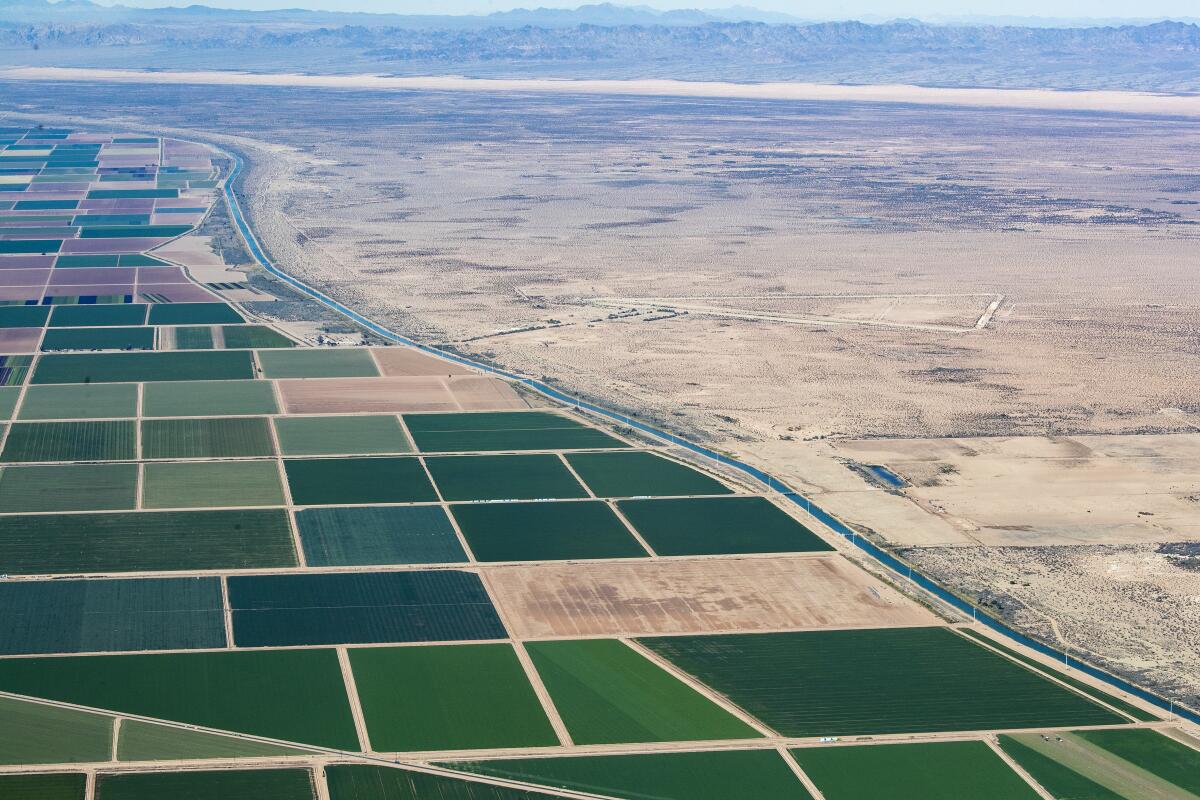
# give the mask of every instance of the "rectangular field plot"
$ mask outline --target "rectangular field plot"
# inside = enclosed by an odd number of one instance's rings
[[[426,502],[436,501],[437,496],[419,460],[411,457],[396,458],[288,459],[284,463],[294,505],[327,505]]]
[[[264,769],[260,770],[236,770],[102,774],[97,777],[95,800],[162,800],[169,798],[204,800],[314,800],[315,794],[312,775],[308,769]]]
[[[1200,751],[1155,731],[1145,730],[1122,729],[1117,730],[1081,731],[1073,735],[1084,742],[1185,791],[1200,796]]]
[[[29,420],[134,417],[137,412],[137,384],[80,384],[76,385],[60,385],[32,386],[27,389],[20,409],[19,420]]]
[[[221,330],[225,349],[289,348],[296,346],[295,342],[274,329],[259,325],[224,325]]]
[[[647,646],[718,691],[785,736],[801,737],[1115,724],[1123,721],[1118,715],[956,635],[944,627],[660,638],[642,640]]]
[[[160,329],[160,348],[166,350],[203,350],[214,349],[214,340],[211,326],[190,326],[186,327],[164,328]]]
[[[778,753],[771,749],[724,751],[505,759],[445,764],[458,770],[575,791],[597,793],[612,797],[665,800],[812,800],[810,795]]]
[[[553,800],[553,796],[545,793],[528,791],[476,781],[463,780],[396,768],[354,764],[340,764],[327,767],[326,776],[331,800],[424,800],[431,797],[440,800]]]
[[[484,644],[351,649],[349,655],[373,750],[389,752],[558,745],[558,740],[510,644]]]
[[[770,559],[716,560],[640,560],[623,562],[526,565],[490,569],[488,579],[496,600],[519,635],[528,638],[567,636],[616,636],[645,634],[933,624],[937,618],[840,557],[785,557]]]
[[[0,474],[0,512],[9,513],[26,512],[112,510],[133,509],[136,505],[137,464],[92,464],[82,465],[7,467]]]
[[[449,377],[338,378],[317,381],[300,379],[278,381],[279,391],[287,411],[294,414],[389,413],[429,411],[490,410],[525,409],[528,405],[509,384],[497,379],[482,376],[469,375]]]
[[[274,447],[268,418],[155,419],[141,421],[142,457],[148,459],[170,458],[249,457],[274,455]]]
[[[54,764],[107,761],[110,757],[113,720],[107,716],[8,698],[0,698],[0,764]],[[9,798],[0,782],[0,797]]]
[[[834,549],[792,517],[763,497],[720,497],[649,500],[618,501],[619,509],[657,554],[667,556],[822,551]]]
[[[144,304],[99,304],[95,305],[62,305],[54,306],[49,323],[50,328],[141,326],[145,324],[147,308]]]
[[[465,504],[451,506],[451,511],[476,558],[481,561],[518,561],[648,557],[646,552],[607,505],[599,501],[573,502]]]
[[[155,330],[149,327],[109,327],[105,328],[55,328],[47,330],[41,344],[41,351],[90,350],[153,350],[155,345]]]
[[[0,583],[0,655],[170,649],[215,648],[225,647],[223,604],[220,582],[217,578],[176,578],[168,579],[39,581]]]
[[[124,513],[21,516],[0,517],[0,572],[14,574],[69,574],[76,573],[265,568],[297,565],[287,514],[281,510],[258,510]]]
[[[219,462],[149,463],[144,466],[143,485],[143,505],[148,508],[188,508],[256,506],[276,506],[285,504],[279,469],[274,461],[234,461]]]
[[[0,796],[8,800],[85,800],[86,776],[82,773],[53,773],[51,774],[16,774],[0,775]]]
[[[0,328],[40,328],[45,324],[51,308],[47,306],[34,306],[20,305],[18,306],[0,306]]]
[[[257,354],[264,376],[268,378],[337,378],[378,376],[378,371],[367,349],[296,349],[292,350],[269,350]]]
[[[314,508],[297,511],[296,520],[307,564],[314,566],[345,566],[466,562],[467,557],[444,510],[439,506]]]
[[[40,357],[32,382],[38,384],[139,382],[251,379],[254,375],[249,351],[185,351],[179,352],[80,354],[50,354]]]
[[[24,384],[29,373],[32,362],[32,357],[28,355],[0,355],[0,387],[18,386]]]
[[[731,490],[713,478],[693,468],[652,453],[644,452],[620,453],[582,453],[570,454],[565,458],[595,494],[602,497],[634,497],[657,496],[713,495],[730,494]]]
[[[494,412],[406,415],[405,422],[422,452],[502,451],[618,448],[628,446],[604,432],[561,414],[541,411],[524,412]]]
[[[143,390],[143,415],[147,417],[203,417],[271,414],[278,412],[271,383],[267,381],[182,381],[173,383],[148,383]]]
[[[211,303],[158,303],[150,306],[148,325],[199,325],[208,324],[239,323],[243,321],[240,315],[230,306],[224,303],[215,302]]]
[[[21,387],[0,387],[0,420],[7,420],[11,418],[20,397]]]
[[[397,417],[385,416],[293,417],[277,419],[274,423],[283,455],[308,455],[405,453],[413,450]]]
[[[892,800],[1034,800],[1040,796],[984,743],[979,741],[954,741],[933,743],[870,745],[794,749],[790,752],[827,800],[873,800],[885,796]]]
[[[383,374],[387,376],[443,376],[476,374],[470,368],[420,351],[409,347],[386,347],[372,349],[373,355],[378,363]]]
[[[645,658],[628,646],[616,640],[593,640],[529,642],[527,650],[575,744],[590,744],[755,738],[761,735],[753,728]]]
[[[448,456],[428,458],[425,463],[445,500],[496,500],[509,499],[526,500],[588,497],[584,489],[556,455],[539,455],[512,456]]]
[[[357,738],[336,653],[331,648],[270,651],[176,653],[0,659],[0,690],[97,708],[288,741],[357,751]]]
[[[306,751],[249,739],[226,736],[126,719],[121,722],[117,747],[117,758],[121,761],[152,761],[190,759],[216,759],[270,757],[302,754]]]
[[[124,460],[136,458],[134,422],[125,420],[89,422],[19,422],[11,425],[0,459],[5,462],[34,462]]]
[[[455,571],[246,576],[233,576],[228,579],[229,597],[236,646],[251,647],[386,642],[480,640],[504,638],[506,633],[477,574]]]

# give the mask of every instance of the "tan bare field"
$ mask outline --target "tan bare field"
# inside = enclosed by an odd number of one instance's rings
[[[875,627],[938,624],[935,616],[837,555],[815,557],[667,560],[625,564],[603,563],[498,567],[488,570],[489,585],[519,637],[630,635],[850,627]]]
[[[400,377],[475,374],[472,370],[454,363],[404,347],[374,349],[372,353],[383,375]]]
[[[397,413],[424,411],[505,410],[529,408],[528,404],[505,382],[483,376],[471,375],[442,378],[432,377],[399,377],[300,379],[278,380],[277,384],[286,414]]]

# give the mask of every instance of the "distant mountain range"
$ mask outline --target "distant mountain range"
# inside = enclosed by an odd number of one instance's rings
[[[738,6],[718,11],[669,11],[601,4],[565,9],[516,10],[485,16],[413,16],[297,10],[251,11],[218,9],[197,5],[179,8],[106,7],[84,0],[0,0],[0,65],[44,65],[174,69],[236,69],[325,73],[456,74],[479,77],[646,78],[751,81],[788,80],[840,83],[914,83],[919,85],[1126,89],[1200,93],[1200,25],[1181,22],[1074,27],[928,23],[911,19],[886,22],[802,22]]]

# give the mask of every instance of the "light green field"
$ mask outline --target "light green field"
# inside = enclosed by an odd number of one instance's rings
[[[136,505],[137,464],[129,463],[117,464],[96,464],[6,467],[0,473],[0,512],[76,511],[133,509]]]
[[[35,386],[28,387],[18,418],[24,420],[67,419],[95,419],[136,416],[137,398],[137,384],[71,384]]]
[[[143,479],[143,505],[148,508],[183,508],[261,506],[283,505],[284,497],[278,467],[275,461],[230,461],[216,462],[149,463],[145,465]]]
[[[264,377],[270,378],[374,377],[379,374],[374,361],[366,349],[309,349],[255,351]]]
[[[0,697],[0,764],[55,764],[81,762],[107,761],[110,757],[113,720],[108,716]]]
[[[412,448],[396,416],[382,416],[298,417],[278,418],[274,422],[283,455],[312,455],[402,453],[410,452]]]
[[[117,755],[120,761],[152,761],[157,760],[264,757],[301,754],[305,751],[258,741],[123,719],[118,736]]]
[[[0,419],[10,419],[14,410],[22,388],[18,386],[4,386],[0,388]]]
[[[278,412],[272,385],[269,381],[184,381],[146,384],[144,388],[143,415],[149,417],[191,416],[200,417],[272,414]]]

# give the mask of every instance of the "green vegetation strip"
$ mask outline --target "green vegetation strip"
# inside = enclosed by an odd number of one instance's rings
[[[149,463],[144,466],[143,485],[143,505],[147,508],[184,508],[262,506],[278,506],[284,504],[284,495],[276,461],[231,461],[217,462]]]
[[[572,418],[558,413],[534,411],[530,412],[491,412],[405,415],[405,422],[421,450],[427,452],[495,451],[619,448],[626,445],[603,431],[587,426]]]
[[[736,798],[759,800],[811,800],[811,796],[775,749],[627,755],[505,759],[444,764],[462,771],[631,800],[732,800]]]
[[[6,467],[0,474],[0,512],[12,513],[58,511],[91,511],[132,509],[136,507],[137,464],[104,464]]]
[[[340,566],[466,562],[467,557],[444,510],[438,506],[412,506],[372,507],[361,507],[304,509],[295,514],[307,563],[312,566]]]
[[[597,640],[529,642],[527,649],[575,744],[590,744],[758,738],[760,733],[618,640]]]
[[[0,764],[53,764],[106,761],[110,758],[113,723],[112,717],[27,701],[0,697]],[[0,782],[0,797],[9,799]]]
[[[632,497],[706,495],[730,494],[731,490],[716,480],[693,468],[649,452],[579,453],[566,455],[568,462],[595,494],[602,497]]]
[[[357,738],[336,653],[328,649],[243,652],[213,652],[0,659],[0,690],[97,708],[300,743],[357,751]]]
[[[84,800],[86,788],[86,776],[82,773],[54,773],[52,774],[18,774],[0,775],[0,796],[7,800]]]
[[[274,420],[282,454],[287,455],[310,455],[404,453],[413,450],[396,416],[332,416],[328,417],[288,417]]]
[[[495,456],[447,456],[426,458],[426,464],[444,498],[451,501],[476,500],[582,498],[587,496],[584,489],[556,455],[539,455]]]
[[[274,445],[268,418],[233,418],[163,419],[143,420],[141,424],[142,457],[147,459],[221,457],[249,457],[274,455]]]
[[[19,422],[11,425],[0,459],[5,462],[45,462],[68,461],[124,460],[136,458],[134,421],[124,420],[88,422]]]
[[[266,769],[262,770],[236,770],[102,774],[97,779],[95,800],[162,800],[167,797],[176,800],[314,800],[315,794],[312,775],[307,769]]]
[[[135,417],[137,413],[137,384],[69,384],[63,385],[32,386],[27,388],[18,419],[29,420]]]
[[[349,653],[372,747],[375,751],[386,752],[503,747],[555,746],[559,743],[510,644],[483,644],[473,645],[351,649]]]
[[[1115,724],[1124,721],[1118,715],[942,628],[917,628],[666,637],[642,640],[647,646],[718,691],[785,736],[802,737]]]
[[[982,741],[955,741],[936,743],[896,744],[792,749],[792,754],[827,800],[875,800],[885,796],[892,800],[1037,800],[1040,796]]]
[[[1144,729],[1122,729],[1116,730],[1081,731],[1076,734],[1083,740],[1135,765],[1187,791],[1200,796],[1200,751],[1155,731]]]
[[[296,566],[296,560],[287,515],[283,510],[231,510],[19,516],[0,517],[0,573],[21,574],[68,574],[72,573],[225,569]]]
[[[272,384],[267,381],[182,381],[173,383],[148,383],[143,388],[143,417],[205,417],[272,414],[278,412]]]
[[[777,506],[763,497],[720,497],[653,500],[628,500],[619,502],[617,506],[657,554],[668,556],[820,551],[833,550],[831,546]]]
[[[182,351],[178,352],[80,354],[47,354],[40,358],[33,377],[33,383],[41,384],[140,382],[210,380],[239,380],[253,378],[253,370],[249,351]]]
[[[123,761],[154,761],[158,760],[256,758],[303,754],[305,751],[250,739],[227,736],[124,719],[121,724],[118,740],[117,759]]]
[[[451,511],[477,559],[481,561],[505,561],[648,557],[647,553],[605,503],[598,501],[568,502],[480,504],[451,505]]]

